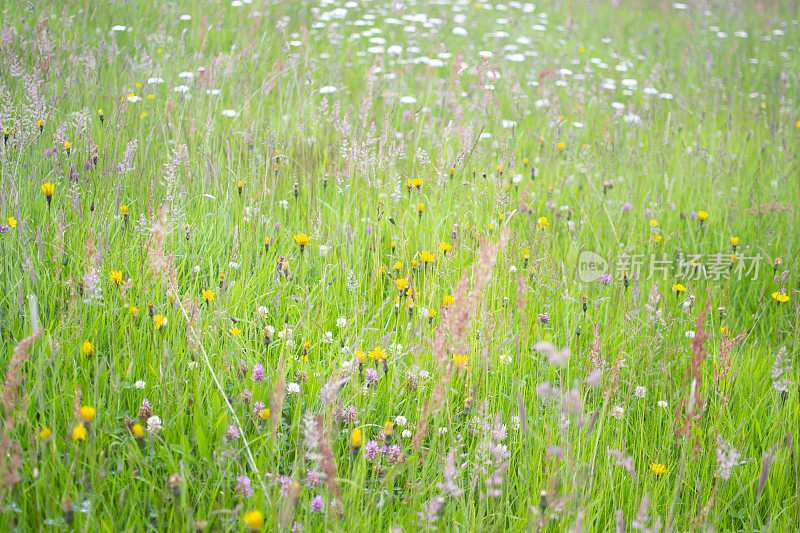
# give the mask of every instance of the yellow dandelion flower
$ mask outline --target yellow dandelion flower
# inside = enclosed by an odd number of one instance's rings
[[[91,406],[85,405],[80,407],[80,417],[86,422],[90,422],[94,419],[96,412],[95,408]]]
[[[360,448],[362,441],[362,432],[360,428],[356,428],[351,432],[350,439],[350,443],[351,447],[356,448]]]
[[[83,424],[78,424],[72,429],[71,436],[72,440],[76,441],[80,441],[85,440],[87,436],[87,432]]]
[[[87,340],[88,341],[83,341],[81,348],[82,353],[86,356],[91,356],[93,353],[93,347],[91,343]]]

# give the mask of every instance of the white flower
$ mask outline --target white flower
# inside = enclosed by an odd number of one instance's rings
[[[666,401],[662,400],[660,400],[657,404],[659,407],[666,408],[668,407],[668,403]]]
[[[447,433],[448,432],[448,428],[446,427],[440,427],[438,431],[440,435],[443,435]]]
[[[342,317],[339,317],[336,322],[337,327],[342,328],[346,327],[347,323],[347,322],[346,318]]]
[[[693,339],[695,336],[696,332],[693,330],[689,330],[685,332],[685,334],[686,338],[691,339]]]
[[[513,265],[511,265],[508,272],[513,273],[517,272],[517,267]]]
[[[228,267],[232,269],[238,269],[240,266],[240,264],[232,261],[228,263]]]
[[[296,345],[295,341],[292,339],[288,339],[286,342],[286,346],[289,350],[293,349]]]
[[[281,200],[280,202],[279,200],[279,205],[284,209],[288,209],[289,205],[289,204],[288,200]]]
[[[229,118],[233,118],[237,116],[239,114],[234,110],[230,109],[226,109],[221,111],[222,115]]]
[[[319,92],[322,94],[330,94],[334,93],[338,90],[336,86],[328,85],[321,88],[320,88]]]
[[[323,337],[323,341],[327,344],[331,344],[333,341],[333,336],[332,332],[328,331],[324,333]]]
[[[262,305],[257,308],[257,315],[261,318],[266,318],[268,311],[267,307]],[[271,326],[267,326],[267,328],[271,328]],[[274,333],[274,328],[272,328],[272,329]]]
[[[610,415],[618,419],[621,419],[624,413],[624,409],[622,406],[618,405],[611,409]]]
[[[196,361],[192,361],[188,363],[188,367],[189,369],[193,369],[197,368],[198,364],[198,362]]]
[[[396,425],[401,427],[405,426],[407,422],[407,418],[401,415],[400,415],[395,418],[394,423]]]
[[[412,433],[410,430],[406,429],[401,433],[401,435],[402,437],[407,438],[411,437]]]
[[[146,387],[146,383],[142,380],[137,380],[134,385],[135,388],[138,389],[143,389]]]
[[[329,253],[328,252],[333,248],[331,246],[327,245],[319,245],[318,248],[320,255],[325,256]]]
[[[139,96],[135,95],[131,95],[126,97],[127,101],[133,103],[141,101],[143,99]]]
[[[426,380],[430,377],[430,373],[426,370],[422,369],[423,370],[420,370],[418,375],[420,379],[425,380]]]
[[[291,394],[296,394],[300,393],[300,385],[294,382],[290,382],[287,386],[287,392]]]
[[[153,415],[147,419],[146,423],[147,425],[147,429],[148,433],[153,434],[158,433],[163,428],[161,419],[157,416]]]
[[[646,388],[643,386],[637,386],[635,390],[634,395],[638,398],[644,398],[646,395]]]

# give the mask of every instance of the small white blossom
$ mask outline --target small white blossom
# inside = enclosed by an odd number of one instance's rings
[[[324,333],[322,341],[327,344],[331,344],[333,341],[333,333],[329,331],[328,331]]]
[[[646,388],[643,386],[637,386],[635,390],[634,395],[638,398],[645,398],[646,394]]]
[[[624,409],[622,406],[618,405],[611,409],[610,415],[618,419],[621,419],[624,414]]]
[[[339,317],[336,322],[337,327],[342,328],[346,327],[347,323],[347,322],[346,318],[342,317]]]
[[[147,386],[146,385],[145,381],[141,380],[137,380],[134,385],[135,388],[138,389],[143,389]]]
[[[155,434],[162,430],[163,426],[160,417],[154,415],[150,417],[146,420],[147,428],[147,432],[151,434]]]
[[[668,407],[668,402],[664,401],[665,400],[660,400],[657,404],[659,407],[666,408]]]
[[[401,415],[400,415],[395,418],[394,423],[396,425],[401,427],[405,426],[407,422],[407,418]]]
[[[287,392],[291,394],[296,394],[300,393],[300,385],[294,382],[291,382],[287,384]]]
[[[410,430],[406,429],[401,433],[401,435],[402,437],[407,438],[411,437],[412,433]]]

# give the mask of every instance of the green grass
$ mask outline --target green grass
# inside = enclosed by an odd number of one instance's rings
[[[311,531],[412,531],[429,525],[453,531],[604,531],[637,529],[637,512],[647,499],[646,527],[684,531],[792,531],[800,527],[798,352],[800,336],[798,125],[797,7],[786,1],[764,7],[734,1],[680,10],[668,2],[640,2],[615,8],[605,2],[542,2],[529,14],[520,5],[353,3],[341,19],[321,16],[338,6],[307,3],[135,2],[7,5],[0,42],[0,126],[10,132],[0,145],[0,222],[9,229],[0,233],[0,361],[4,390],[1,471],[10,473],[0,495],[2,529],[63,530],[71,501],[76,531],[187,530],[245,531],[244,512],[262,511],[265,531],[301,525]],[[336,477],[308,487],[307,475],[323,467],[307,433],[319,422],[335,463]],[[380,441],[385,422],[405,417],[387,443],[398,445],[399,460],[368,461],[368,441]],[[164,428],[138,439],[129,430],[145,397]],[[580,276],[585,251],[607,260],[613,279],[607,284]],[[16,387],[11,354],[39,320],[42,330],[20,361],[23,380]],[[727,479],[719,476],[717,450],[725,440],[742,455]],[[552,365],[534,346],[545,339],[572,352],[566,366]],[[770,373],[780,348],[786,347],[788,392],[780,395]],[[300,385],[261,420],[253,414],[254,401],[269,404],[289,382]],[[71,439],[82,405],[96,408],[84,441]],[[606,367],[596,388],[588,384],[595,342]],[[356,353],[385,349],[388,370],[367,358],[360,370]],[[412,312],[394,284],[407,278],[415,289]],[[84,302],[96,266],[102,299]],[[239,476],[249,476],[254,494],[244,497],[234,490]],[[445,490],[449,454],[455,454],[454,492]],[[282,496],[279,476],[291,477],[300,485]],[[423,250],[436,255],[433,264],[412,266]],[[301,232],[313,237],[302,253],[293,236]],[[707,332],[701,353],[688,332]],[[420,517],[442,497],[431,525]],[[362,447],[350,447],[351,431],[363,430]],[[608,450],[621,451],[632,471],[620,466]],[[366,370],[375,367],[378,380],[365,389]],[[353,405],[358,422],[335,416]],[[132,140],[138,142],[125,168],[119,167]],[[264,365],[264,381],[252,381],[255,364]],[[541,389],[546,381],[559,388],[551,400]],[[226,441],[228,426],[237,426],[242,438]],[[656,290],[658,318],[645,306]],[[706,275],[693,275],[692,260],[707,267]],[[50,206],[41,184],[55,184]],[[650,463],[665,464],[666,473],[656,477]],[[727,355],[723,342],[743,333]],[[322,512],[311,512],[317,494],[323,499]],[[149,310],[167,321],[157,330]],[[154,226],[162,205],[170,214]],[[739,239],[733,266],[731,237]]]

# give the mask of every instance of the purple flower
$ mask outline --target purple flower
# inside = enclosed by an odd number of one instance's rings
[[[647,218],[651,218],[653,217],[653,213],[652,209],[648,208],[645,211],[645,215]]]
[[[47,149],[45,149],[44,154],[46,156],[53,156],[57,154],[59,149],[55,146],[52,147]]]
[[[265,378],[264,373],[264,368],[262,364],[258,363],[252,369],[252,380],[257,383],[259,382],[263,382]]]
[[[402,462],[404,456],[401,449],[399,445],[392,445],[390,446],[386,445],[381,449],[381,453],[385,456],[388,463],[391,464],[398,464]]]
[[[281,475],[278,481],[280,485],[280,492],[281,496],[288,496],[293,485],[293,481],[291,477],[286,475]]]
[[[310,505],[311,512],[321,512],[324,506],[324,500],[323,496],[318,494],[311,500]]]
[[[629,202],[625,202],[622,207],[622,211],[625,212],[629,212],[632,208],[632,204]]]
[[[306,485],[313,488],[319,487],[321,483],[321,473],[317,470],[312,470],[307,473]]]
[[[368,441],[364,446],[364,455],[367,460],[372,461],[380,457],[381,453],[380,446],[377,441]]]
[[[598,279],[598,282],[604,285],[609,285],[612,281],[612,277],[610,274],[606,273]]]
[[[371,225],[367,225],[366,228],[366,233],[368,234],[372,234],[374,231],[374,227]]]
[[[378,373],[376,369],[371,367],[366,370],[365,375],[365,380],[368,385],[370,385],[378,381]]]
[[[225,440],[230,442],[236,440],[240,437],[240,433],[238,429],[233,425],[229,425],[225,433]]]
[[[256,401],[253,405],[253,416],[257,417],[259,416],[261,411],[265,408],[265,404],[264,403],[260,401]]]
[[[4,232],[9,231],[11,230],[10,226],[5,226],[7,225],[0,224],[0,232]]]
[[[541,323],[545,324],[549,323],[550,319],[550,315],[547,313],[541,313],[537,315],[538,319]]]
[[[252,496],[253,492],[251,484],[251,480],[245,475],[241,475],[237,477],[237,486],[235,490],[241,497],[248,497]]]

